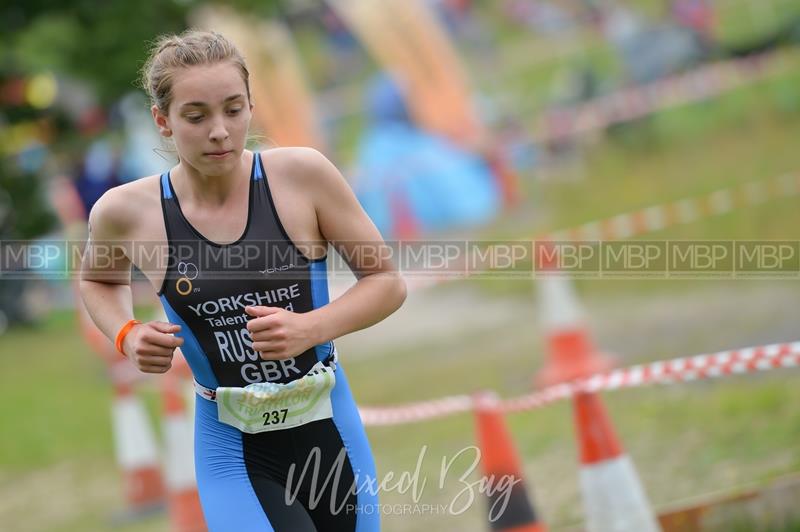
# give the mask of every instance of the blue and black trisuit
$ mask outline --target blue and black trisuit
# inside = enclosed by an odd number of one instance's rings
[[[170,322],[181,326],[182,350],[200,389],[215,390],[219,387],[240,387],[263,382],[287,383],[304,376],[319,361],[335,366],[335,385],[331,393],[332,416],[292,428],[249,434],[218,420],[218,404],[206,396],[197,394],[195,422],[195,469],[204,514],[210,531],[379,531],[377,496],[374,489],[375,467],[369,444],[342,367],[336,364],[333,342],[318,345],[290,360],[263,360],[252,348],[244,307],[252,304],[285,308],[297,312],[307,312],[329,303],[325,259],[308,260],[289,238],[277,214],[260,155],[255,154],[251,172],[247,223],[241,238],[227,245],[206,240],[185,218],[167,172],[161,176],[161,199],[169,246],[169,261],[159,296]]]

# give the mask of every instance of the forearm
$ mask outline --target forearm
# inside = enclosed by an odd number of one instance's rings
[[[113,342],[119,330],[126,322],[134,317],[133,312],[132,297],[130,284],[116,284],[85,280],[80,280],[80,290],[86,309],[97,327]]]
[[[399,274],[386,272],[368,275],[358,280],[355,285],[334,301],[310,313],[314,319],[317,344],[321,344],[352,332],[374,325],[389,316],[401,306],[406,296],[406,285]]]

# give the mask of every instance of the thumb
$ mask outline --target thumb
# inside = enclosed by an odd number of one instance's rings
[[[244,307],[244,311],[251,316],[255,318],[261,318],[275,314],[282,310],[277,307]]]
[[[181,329],[180,325],[164,322],[154,321],[150,323],[153,328],[159,332],[167,334],[173,334],[179,332]]]
[[[244,310],[249,315],[253,317],[262,317],[271,315],[280,312],[281,309],[276,307],[260,306],[246,306]]]

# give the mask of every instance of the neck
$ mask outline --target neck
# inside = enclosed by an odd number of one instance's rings
[[[243,150],[242,154],[232,170],[224,174],[214,175],[205,174],[188,164],[182,158],[171,174],[174,185],[184,196],[196,205],[219,206],[225,204],[227,200],[238,188],[244,180],[242,174],[250,175],[249,165],[252,161],[252,155],[248,150]]]

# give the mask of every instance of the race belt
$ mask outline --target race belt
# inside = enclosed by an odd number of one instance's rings
[[[327,358],[317,362],[303,377],[284,384],[276,383],[256,383],[241,387],[219,387],[214,390],[201,385],[195,380],[195,390],[201,397],[218,403],[218,420],[250,434],[291,428],[315,421],[333,417],[330,395],[336,381],[335,372],[338,356],[335,348],[331,343],[331,351]]]

